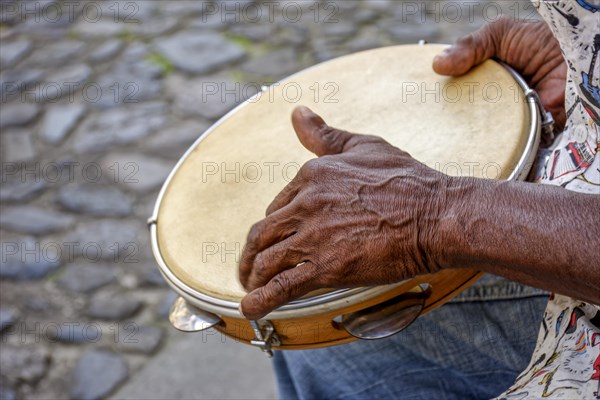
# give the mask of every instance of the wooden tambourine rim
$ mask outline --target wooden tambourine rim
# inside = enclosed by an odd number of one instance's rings
[[[270,313],[265,319],[274,320],[307,317],[311,315],[333,313],[343,309],[359,309],[372,300],[382,301],[396,296],[422,282],[429,283],[434,286],[436,281],[446,281],[454,274],[456,280],[462,283],[453,290],[429,297],[422,314],[432,310],[450,299],[479,278],[483,274],[474,270],[457,269],[443,271],[433,275],[423,275],[397,284],[373,287],[336,290],[325,294],[294,301]],[[163,185],[157,199],[153,214],[148,221],[150,230],[152,250],[158,264],[160,272],[172,288],[194,306],[227,318],[240,318],[238,310],[239,302],[220,299],[200,292],[190,287],[175,276],[166,264],[159,248],[157,233],[157,218],[164,194],[179,168],[198,145],[220,125],[258,97],[260,93],[236,107],[220,119],[198,138],[177,163]],[[524,151],[508,180],[524,180],[529,170],[537,152],[541,131],[541,122],[536,103],[531,95],[533,92],[519,75],[507,65],[501,63],[521,88],[528,103],[530,128]],[[321,65],[318,64],[284,79],[287,80]]]

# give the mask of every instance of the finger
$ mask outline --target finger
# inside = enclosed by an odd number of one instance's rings
[[[304,147],[318,156],[338,154],[349,151],[353,148],[361,144],[371,143],[375,142],[379,143],[384,142],[382,138],[377,138],[373,136],[354,134],[328,126],[321,117],[316,114],[306,107],[300,106],[295,109],[292,114],[292,123],[295,130],[300,141]]]
[[[474,67],[491,58],[498,56],[501,41],[508,26],[512,22],[507,18],[501,18],[493,22],[485,25],[477,31],[458,39],[456,43],[439,54],[434,59],[433,64],[433,68],[436,73],[443,75],[458,76],[464,74]]]
[[[297,174],[292,180],[275,198],[267,208],[266,213],[266,217],[272,214],[276,211],[286,206],[292,202],[299,192],[301,188],[301,184],[302,180],[300,174]]]
[[[317,288],[317,267],[309,261],[294,268],[286,270],[273,277],[266,285],[252,291],[242,299],[240,306],[241,313],[248,319],[256,320],[263,317],[273,310],[290,302]]]
[[[263,250],[255,256],[252,268],[246,283],[245,288],[250,291],[265,285],[276,275],[288,269],[293,268],[306,261],[310,252],[307,248],[306,244],[302,245],[297,234],[296,234]]]
[[[248,235],[246,244],[241,254],[239,269],[239,279],[243,286],[246,286],[250,274],[252,270],[256,255],[265,249],[278,242],[284,240],[295,233],[300,223],[299,213],[295,207],[285,207],[252,226]]]

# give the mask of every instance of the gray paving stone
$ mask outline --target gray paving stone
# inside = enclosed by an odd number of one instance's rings
[[[200,2],[193,0],[179,0],[176,2],[169,2],[168,6],[164,7],[163,8],[162,12],[172,15],[181,16],[200,15],[204,13],[208,10],[210,6],[208,3]]]
[[[49,300],[43,297],[31,297],[26,300],[25,306],[28,310],[39,313],[45,312],[51,310],[51,304]]]
[[[22,59],[31,51],[32,45],[31,41],[27,40],[19,40],[6,43],[3,43],[0,47],[0,64],[1,68],[12,67]]]
[[[345,17],[356,10],[361,4],[363,2],[357,1],[336,1],[335,6],[334,15],[329,19],[333,19],[337,17],[338,20],[341,20],[340,15],[342,15]],[[330,20],[328,19],[322,18],[324,22]],[[328,8],[327,10],[331,12]]]
[[[233,34],[245,37],[249,39],[257,42],[266,40],[275,34],[276,28],[275,24],[264,24],[248,23],[246,24],[235,24],[231,26],[230,30]]]
[[[11,129],[8,130],[0,136],[0,153],[2,161],[6,163],[18,163],[32,160],[36,157],[37,153],[34,146],[33,136],[29,130],[25,129]]]
[[[46,374],[50,359],[48,351],[41,347],[31,345],[16,347],[3,344],[2,351],[0,351],[0,376],[10,383],[14,384],[23,382],[33,384],[37,382]]]
[[[70,211],[97,216],[127,216],[133,211],[133,199],[112,185],[87,182],[86,183],[72,184],[66,185],[60,188],[57,195],[58,203]]]
[[[180,158],[193,142],[201,136],[211,125],[208,121],[194,120],[186,121],[168,128],[162,129],[150,138],[147,142],[147,146],[152,153],[163,157]]]
[[[323,62],[340,56],[344,54],[344,51],[341,50],[341,48],[328,38],[321,37],[313,40],[314,57],[317,62]]]
[[[6,329],[10,326],[16,323],[18,318],[17,312],[13,309],[4,307],[0,307],[0,332],[4,331]]]
[[[136,324],[126,324],[123,329],[122,335],[120,335],[120,339],[117,343],[117,350],[130,353],[139,353],[149,355],[155,353],[162,343],[165,335],[163,329],[161,328],[150,326],[140,326]]]
[[[26,61],[26,65],[30,65],[36,68],[43,67],[48,68],[68,65],[72,65],[73,61],[77,59],[83,52],[86,46],[85,42],[74,40],[66,40],[56,40],[46,44],[36,49]]]
[[[174,97],[174,108],[176,112],[185,117],[195,116],[199,116],[206,119],[213,120],[221,117],[237,105],[251,97],[258,89],[257,84],[246,86],[234,81],[226,75],[220,74],[219,75],[202,78],[188,79],[176,75],[168,77],[166,83],[167,92]]]
[[[40,135],[45,142],[51,144],[57,144],[63,141],[64,139],[71,131],[80,118],[85,114],[85,106],[80,104],[72,104],[70,105],[61,105],[53,106],[46,111],[42,124]]]
[[[87,254],[82,255],[87,261],[94,262],[101,260],[106,260],[128,262],[137,262],[137,257],[139,250],[140,233],[144,232],[141,227],[141,223],[124,220],[102,219],[104,220],[95,220],[79,223],[75,229],[67,233],[64,238],[64,242],[73,242],[77,244],[79,249],[79,254],[82,254],[82,249],[86,246],[88,247]],[[147,240],[145,234],[143,239]]]
[[[72,373],[72,385],[70,389],[70,394],[71,398],[81,400],[94,400],[104,398],[108,395],[127,379],[128,375],[128,368],[126,360],[120,355],[104,350],[91,350],[84,353],[74,366]]]
[[[0,400],[17,400],[17,395],[14,389],[7,387],[2,386],[1,382],[0,384]]]
[[[155,309],[156,316],[161,319],[166,319],[169,315],[170,309],[172,305],[178,296],[173,290],[169,290],[169,292],[164,295],[162,301],[158,303]]]
[[[25,202],[35,197],[43,191],[46,187],[46,185],[44,181],[40,179],[31,179],[29,180],[6,180],[0,187],[0,202],[4,203],[17,202]],[[7,167],[6,163],[4,167]]]
[[[335,40],[335,42],[340,43],[354,36],[358,30],[356,26],[352,21],[346,20],[341,20],[336,23],[322,24],[323,34],[327,37]]]
[[[139,153],[112,153],[101,159],[101,164],[104,170],[108,170],[115,165],[124,172],[124,178],[119,180],[118,184],[130,190],[140,193],[147,193],[160,187],[163,183],[174,166],[174,161],[167,161],[154,157],[147,156]]]
[[[308,28],[295,24],[284,24],[277,32],[277,34],[269,36],[266,40],[268,44],[275,46],[302,46],[310,42],[311,39]]]
[[[195,30],[217,31],[221,31],[232,26],[231,19],[233,18],[224,18],[217,13],[212,14],[206,14],[195,18],[189,23],[188,28]],[[234,18],[236,16],[230,16]]]
[[[54,326],[49,326],[44,332],[44,337],[53,342],[57,342],[75,344],[96,343],[102,339],[102,331],[99,325],[82,322],[73,322],[69,321],[64,323],[58,323]]]
[[[208,31],[188,31],[181,32],[169,37],[156,39],[155,43],[157,50],[170,60],[176,68],[189,73],[202,74],[213,71],[223,66],[231,64],[241,60],[245,55],[245,51],[240,47],[226,40],[222,35]]]
[[[395,0],[377,0],[379,1],[366,2],[364,3],[364,7],[368,9],[372,9],[376,11],[384,12],[385,13],[390,12],[390,10],[394,8],[394,6]]]
[[[352,19],[356,22],[359,23],[364,23],[372,21],[378,18],[380,14],[376,11],[372,9],[361,9],[351,14]]]
[[[15,10],[14,8],[8,7],[0,7],[0,22],[9,26],[12,26],[16,24],[21,18],[20,13]]]
[[[161,102],[152,102],[129,105],[131,106],[110,109],[86,119],[79,126],[74,135],[73,149],[78,153],[95,152],[103,151],[113,146],[132,143],[149,135],[166,123],[166,105]]]
[[[134,24],[132,28],[133,34],[146,38],[154,37],[158,36],[162,36],[169,33],[173,31],[176,27],[179,21],[176,17],[168,16],[160,15],[162,16],[156,16],[146,20],[143,24]]]
[[[64,39],[66,35],[66,28],[68,28],[73,21],[74,18],[69,15],[69,12],[66,8],[58,15],[52,10],[46,7],[56,3],[54,0],[44,0],[36,2],[41,13],[34,17],[28,12],[25,22],[19,25],[19,32],[28,33],[34,38],[42,38],[46,40],[49,38],[56,39]]]
[[[386,20],[378,24],[382,29],[389,33],[391,37],[395,40],[397,44],[416,44],[420,40],[426,40],[430,42],[434,42],[438,39],[440,32],[440,27],[436,24],[404,23],[400,23],[395,20]]]
[[[140,286],[161,287],[166,287],[167,284],[164,278],[156,267],[144,271],[146,272],[142,274],[141,282]]]
[[[116,281],[116,275],[113,267],[109,264],[100,263],[95,264],[76,263],[67,265],[57,281],[60,286],[68,290],[76,292],[87,293],[107,285]]]
[[[0,223],[4,229],[34,235],[40,235],[49,233],[62,231],[72,226],[75,221],[74,217],[70,215],[52,210],[33,206],[15,206],[4,209],[0,216]]]
[[[150,55],[153,50],[150,46],[144,43],[137,42],[129,44],[123,54],[119,64],[131,73],[136,75],[141,74],[148,78],[156,78],[160,76],[162,72],[159,67],[146,61],[145,58]]]
[[[124,44],[121,40],[117,39],[113,39],[102,42],[88,57],[88,59],[93,62],[102,62],[107,61],[112,59],[121,51],[124,46]]]
[[[84,20],[86,19],[81,19],[73,26],[72,31],[75,35],[88,39],[95,39],[112,37],[124,32],[127,28],[127,24],[121,23],[115,23],[112,17],[110,18],[106,18],[93,22]],[[111,11],[111,15],[115,11]]]
[[[43,101],[55,102],[59,99],[65,97],[70,99],[77,92],[82,89],[83,85],[90,77],[92,73],[92,69],[87,64],[75,64],[62,69],[58,72],[49,76],[44,85],[44,90],[42,91],[40,96]],[[86,91],[87,98],[90,98],[95,95],[90,94]]]
[[[381,47],[387,44],[384,40],[378,29],[372,29],[372,27],[366,27],[361,30],[361,35],[354,38],[348,41],[346,45],[350,52],[355,52]]]
[[[255,76],[269,77],[275,80],[279,80],[301,69],[297,59],[297,52],[291,48],[287,48],[283,49],[277,50],[266,55],[254,58],[241,66],[242,70]]]
[[[57,269],[61,264],[61,251],[58,245],[53,242],[45,242],[37,240],[34,237],[8,234],[10,235],[3,235],[1,243],[2,257],[0,260],[0,278],[14,280],[30,280],[41,279]]]
[[[14,280],[27,280],[25,281],[40,279],[45,277],[51,272],[56,270],[60,265],[59,261],[48,260],[41,257],[39,262],[32,261],[20,262],[11,257],[6,260],[0,262],[0,278]]]
[[[14,102],[2,104],[0,108],[0,128],[25,125],[35,119],[41,110],[40,106],[35,103]]]
[[[164,9],[169,8],[172,4],[164,5],[158,1],[138,1],[135,8],[130,7],[122,10],[119,14],[119,19],[128,25],[126,26],[131,29],[134,26],[144,24],[158,15],[165,15]],[[105,6],[111,9],[110,2]]]
[[[101,76],[97,82],[100,86],[103,95],[98,100],[93,102],[92,105],[104,108],[116,107],[121,104],[130,104],[139,103],[154,98],[159,97],[162,87],[161,77],[163,73],[163,67],[150,61],[151,54],[147,45],[140,43],[132,43],[125,49],[118,62],[114,63],[111,69]]]
[[[87,315],[92,318],[104,320],[122,320],[130,317],[137,313],[142,308],[143,304],[138,298],[128,293],[100,292],[92,297],[87,311]]]
[[[0,72],[0,98],[4,100],[12,99],[16,97],[20,97],[20,100],[24,101],[25,100],[23,95],[19,96],[22,91],[32,87],[43,79],[44,74],[42,70],[38,69],[30,69],[21,68],[14,70],[8,70]]]

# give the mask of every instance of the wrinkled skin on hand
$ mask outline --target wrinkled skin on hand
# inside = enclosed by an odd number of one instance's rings
[[[537,91],[547,111],[551,112],[556,122],[555,129],[557,133],[562,131],[566,122],[565,101],[565,91],[567,71],[567,65],[561,53],[560,46],[547,24],[542,21],[519,21],[503,17],[458,40],[456,44],[443,52],[434,60],[433,67],[438,74],[458,76],[466,73],[473,67],[491,58],[499,59],[512,67],[523,76],[531,88]]]
[[[293,112],[292,121],[299,138],[305,147],[319,156],[305,164],[294,179],[276,198],[268,208],[266,218],[253,226],[249,234],[240,265],[240,280],[249,293],[242,302],[243,313],[247,318],[257,319],[274,309],[315,289],[366,286],[392,283],[424,273],[435,272],[438,268],[432,257],[437,251],[431,247],[436,218],[444,202],[443,195],[448,177],[416,161],[407,153],[391,145],[379,137],[353,134],[330,127],[318,116],[305,107],[299,107]]]

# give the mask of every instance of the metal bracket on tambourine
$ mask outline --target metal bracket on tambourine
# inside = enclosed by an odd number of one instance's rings
[[[522,88],[524,92],[524,97],[531,103],[535,104],[536,107],[541,118],[541,130],[544,135],[548,135],[550,139],[554,139],[554,133],[553,135],[555,121],[551,113],[545,110],[545,108],[537,92],[529,87],[527,83],[511,66],[500,60],[495,60],[508,70]]]
[[[199,309],[190,304],[183,297],[177,297],[170,309],[169,314],[169,320],[173,327],[183,332],[199,332],[213,327],[222,323],[221,319],[216,315]]]
[[[264,320],[249,320],[250,323],[255,333],[255,339],[251,340],[249,344],[259,347],[270,359],[273,355],[272,350],[272,345],[276,346],[280,345],[280,340],[276,333],[273,325],[270,321]]]
[[[527,89],[524,94],[527,99],[535,103],[542,118],[541,126],[543,134],[548,136],[551,140],[554,139],[554,126],[555,122],[553,117],[550,112],[546,111],[541,99],[536,91],[532,89]]]

